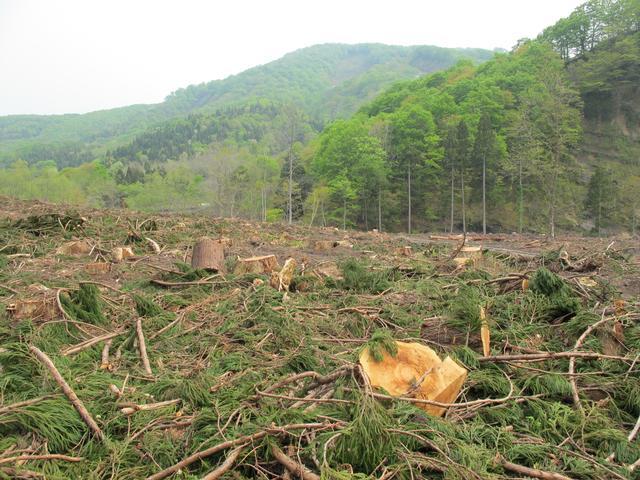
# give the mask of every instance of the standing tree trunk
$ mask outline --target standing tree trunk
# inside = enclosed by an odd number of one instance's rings
[[[450,233],[453,233],[454,223],[454,188],[455,190],[454,181],[454,168],[452,164],[451,171],[451,192],[450,213]]]
[[[551,181],[550,204],[550,213],[549,217],[550,223],[550,234],[551,238],[555,239],[556,207],[556,202],[558,182],[559,168],[559,158],[558,147],[556,147],[556,151],[553,153],[554,167]]]
[[[378,191],[378,231],[382,233],[382,216],[381,197],[381,188],[379,188]]]
[[[411,234],[411,223],[412,211],[411,206],[412,208],[411,191],[411,162],[409,162],[408,165],[407,175],[408,193],[408,211],[407,222],[408,234]]]
[[[461,197],[462,217],[462,221],[463,233],[467,234],[466,233],[466,217],[465,196],[464,173],[464,169],[461,169]]]
[[[343,202],[343,230],[346,230],[346,220],[347,202],[346,197],[344,197]]]
[[[288,223],[292,225],[292,197],[293,175],[293,138],[291,141],[289,151],[289,168],[288,191]]]
[[[518,180],[519,184],[519,196],[518,203],[519,225],[519,234],[522,234],[523,228],[523,183],[522,160],[522,155],[519,158],[519,176]]]
[[[483,154],[482,178],[482,193],[483,215],[483,233],[485,236],[487,232],[486,229],[486,154]]]

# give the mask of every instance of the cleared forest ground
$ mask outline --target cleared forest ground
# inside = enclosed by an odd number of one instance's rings
[[[503,235],[467,236],[464,246],[482,246],[482,252],[463,265],[462,239],[313,228],[186,215],[147,215],[126,211],[69,211],[59,206],[2,199],[0,222],[0,478],[303,478],[308,479],[387,478],[486,478],[610,479],[638,477],[640,394],[640,246],[637,239]],[[357,359],[362,348],[389,350],[391,340],[426,344],[443,357],[448,355],[469,371],[461,393],[442,418],[427,415],[411,398],[393,399],[370,387]],[[271,287],[269,273],[233,274],[239,259],[274,254],[281,267],[290,256],[298,264],[288,292]],[[217,273],[190,268],[190,252],[195,241],[202,236],[225,239],[225,271]],[[112,261],[116,247],[130,247],[135,255],[118,262]],[[490,344],[483,343],[481,309],[486,312]]]

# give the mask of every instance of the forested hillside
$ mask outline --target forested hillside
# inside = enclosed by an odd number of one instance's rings
[[[325,44],[302,49],[289,54],[280,59],[227,78],[185,88],[172,93],[162,103],[153,105],[138,105],[83,114],[40,116],[32,115],[0,117],[0,162],[6,163],[19,158],[33,163],[43,160],[55,160],[59,166],[77,165],[105,152],[106,148],[124,143],[155,124],[166,132],[172,131],[173,125],[162,123],[170,119],[180,119],[189,114],[225,116],[225,109],[243,107],[258,100],[279,104],[293,103],[318,125],[336,117],[350,115],[365,101],[396,80],[413,77],[449,67],[463,57],[479,62],[489,59],[493,52],[479,49],[450,49],[427,46],[405,47],[376,44],[345,45],[341,44]]]
[[[138,108],[140,116],[161,112],[169,120],[133,122],[138,126],[119,136],[62,147],[68,158],[53,158],[60,152],[32,138],[27,149],[7,158],[27,160],[11,164],[0,179],[0,192],[16,196],[153,210],[201,209],[212,214],[264,220],[293,220],[346,227],[400,231],[450,230],[543,232],[554,235],[557,229],[593,232],[636,231],[640,209],[640,6],[638,0],[589,1],[533,39],[524,39],[508,53],[497,53],[491,60],[478,64],[489,52],[375,45],[323,45],[295,52],[278,61],[225,80],[188,88],[172,94],[162,105]],[[78,168],[59,169],[61,165],[94,159]],[[3,139],[19,124],[5,121]],[[418,76],[456,61],[448,70]],[[52,130],[44,130],[34,138],[67,138],[47,137]]]

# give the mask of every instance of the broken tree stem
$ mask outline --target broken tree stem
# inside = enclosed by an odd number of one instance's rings
[[[584,412],[579,396],[577,380],[574,374],[575,372],[575,365],[576,357],[570,357],[569,364],[569,368],[568,372],[570,376],[569,379],[572,389],[573,402],[580,412]],[[587,336],[600,325],[612,319],[616,318],[615,316],[611,317],[604,317],[604,311],[600,320],[589,326],[577,340],[574,347],[574,350],[578,350],[582,345]]]
[[[136,330],[141,361],[146,374],[149,376],[153,376],[149,360],[147,353],[145,340],[143,331],[142,326],[142,322],[141,318],[136,318]]]
[[[226,458],[224,462],[215,469],[200,479],[202,480],[215,480],[223,476],[227,471],[231,469],[244,448],[247,446],[245,444],[238,447],[229,453]]]
[[[46,454],[44,455],[21,455],[12,457],[0,458],[0,465],[8,463],[18,462],[34,460],[61,460],[71,462],[79,462],[84,459],[81,457],[76,457],[60,454]]]
[[[51,360],[46,354],[33,345],[28,348],[36,357],[49,371],[74,407],[78,412],[83,420],[97,437],[97,438],[103,442],[105,441],[105,436],[93,418],[87,410],[84,405],[59,372]]]
[[[161,480],[194,463],[202,459],[229,448],[248,443],[261,439],[270,434],[278,434],[287,433],[291,430],[318,429],[332,428],[338,426],[338,424],[316,423],[303,423],[301,424],[291,424],[279,427],[272,427],[258,432],[221,443],[202,451],[193,454],[172,466],[167,468],[148,477],[147,480]]]
[[[507,470],[527,476],[544,480],[573,480],[572,478],[561,474],[535,469],[512,463],[500,456],[499,457],[499,461],[500,465]]]
[[[321,477],[307,469],[304,465],[295,461],[285,454],[279,447],[274,444],[271,447],[271,452],[277,461],[284,466],[286,470],[299,477],[305,480],[320,480]]]
[[[533,362],[564,358],[577,358],[602,359],[611,359],[631,362],[632,358],[601,354],[594,352],[573,352],[550,352],[514,355],[505,355],[487,356],[479,357],[477,361],[484,362],[503,362],[524,361]]]
[[[86,340],[72,347],[66,349],[62,351],[62,356],[67,356],[79,352],[105,340],[108,341],[122,334],[124,332],[113,332]]]

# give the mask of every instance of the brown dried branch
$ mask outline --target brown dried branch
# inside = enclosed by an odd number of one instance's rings
[[[215,480],[223,476],[227,471],[231,469],[242,451],[246,446],[246,444],[238,447],[230,452],[224,462],[215,469],[203,477],[202,476],[202,480]]]
[[[43,455],[21,455],[10,457],[0,458],[0,464],[36,460],[61,460],[71,462],[79,462],[84,459],[81,457],[76,457],[60,454],[45,454]]]
[[[147,480],[161,480],[196,462],[214,454],[232,447],[249,443],[263,438],[271,434],[275,435],[288,433],[293,430],[315,429],[315,430],[335,428],[341,426],[336,423],[326,424],[328,423],[304,423],[300,424],[291,424],[278,427],[271,427],[261,431],[232,440],[226,441],[209,448],[193,454],[172,466],[167,468],[148,477]]]
[[[561,474],[549,472],[512,463],[503,458],[502,456],[498,455],[497,460],[500,465],[507,470],[527,476],[544,480],[573,480],[572,478]]]
[[[83,420],[101,442],[105,442],[106,439],[103,433],[93,418],[87,410],[84,405],[59,372],[49,357],[43,352],[33,345],[28,348],[36,357],[49,371],[74,407],[78,412]]]
[[[299,477],[305,480],[320,480],[320,476],[310,471],[303,465],[295,461],[285,454],[280,448],[275,445],[271,445],[271,452],[277,461],[284,466],[286,470]]]
[[[143,366],[145,373],[149,376],[153,376],[149,360],[147,353],[145,340],[143,331],[142,326],[142,322],[141,318],[136,318],[136,330],[140,355]]]

